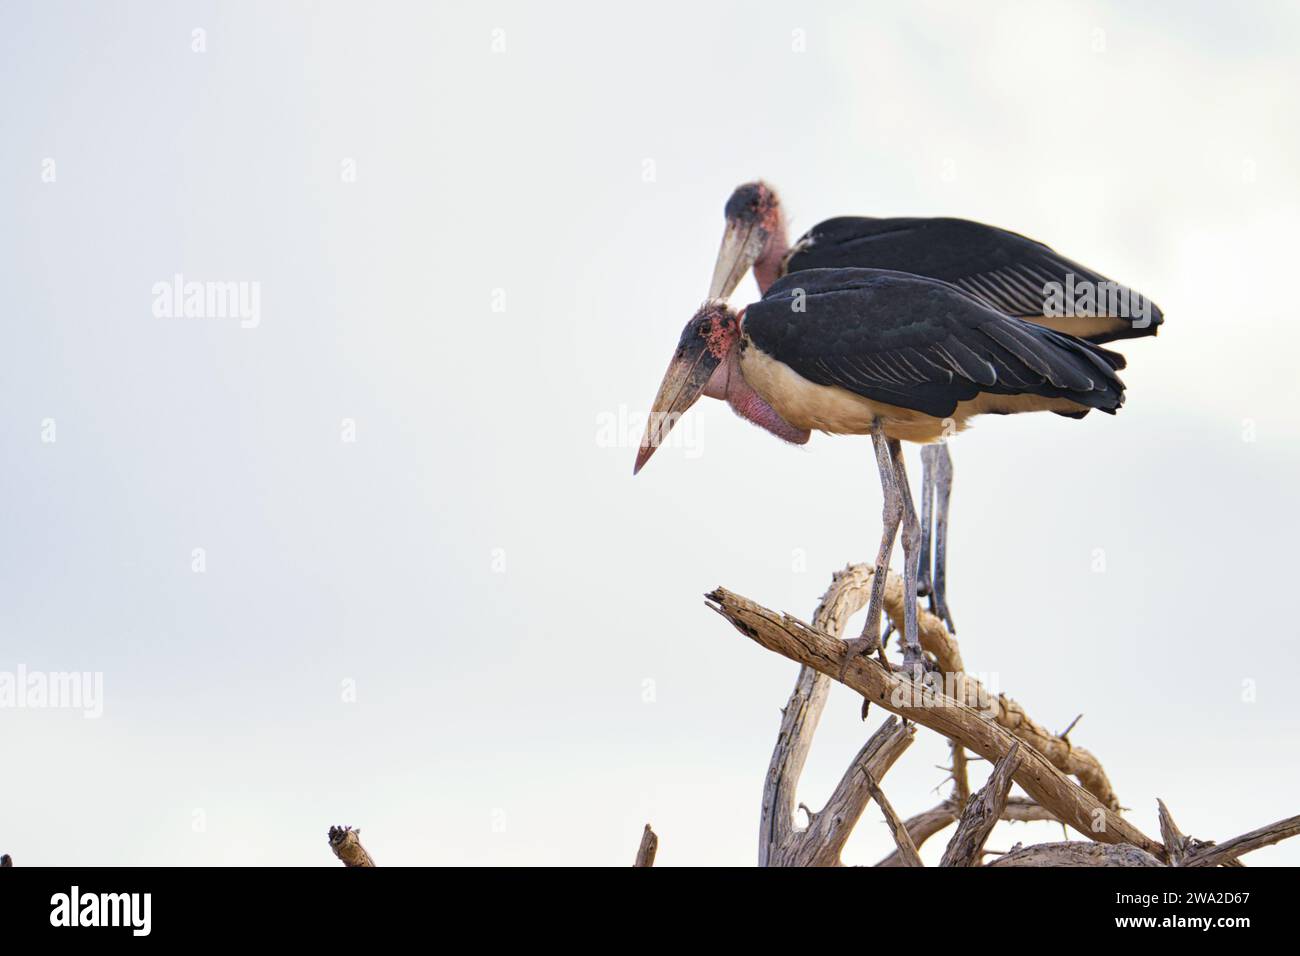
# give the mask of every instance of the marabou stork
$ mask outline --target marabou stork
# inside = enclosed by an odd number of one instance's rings
[[[783,275],[818,268],[864,267],[911,273],[949,282],[1002,313],[1097,343],[1154,335],[1164,318],[1157,306],[1135,292],[1056,253],[1051,247],[1006,230],[965,219],[837,217],[815,225],[790,248],[782,206],[774,189],[762,181],[742,185],[733,192],[725,207],[726,226],[708,297],[727,300],[751,266],[762,293]],[[922,538],[919,588],[954,634],[956,630],[946,600],[946,540],[953,465],[943,438],[922,447]]]
[[[900,440],[929,443],[964,427],[973,415],[1047,411],[1079,418],[1095,408],[1113,414],[1123,402],[1124,386],[1116,374],[1124,357],[1082,340],[1009,316],[953,285],[934,279],[890,270],[845,268],[808,270],[772,282],[763,298],[737,313],[721,300],[709,299],[687,323],[655,400],[633,473],[640,470],[683,413],[702,395],[725,400],[736,413],[789,442],[803,444],[814,429],[831,433],[872,435],[884,496],[883,531],[864,633],[854,644],[854,653],[866,653],[879,645],[879,621],[886,571],[900,522],[905,563],[904,666],[915,676],[922,665],[916,618],[920,528],[906,478]]]

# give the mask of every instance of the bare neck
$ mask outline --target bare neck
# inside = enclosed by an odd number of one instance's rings
[[[733,348],[713,373],[704,391],[705,396],[725,401],[737,415],[761,427],[785,441],[796,444],[804,444],[809,440],[810,432],[790,425],[775,410],[745,379],[740,364],[740,348]]]
[[[781,277],[784,260],[789,250],[789,245],[784,214],[778,211],[776,225],[762,252],[753,267],[754,275],[761,292],[765,293],[770,286]]]

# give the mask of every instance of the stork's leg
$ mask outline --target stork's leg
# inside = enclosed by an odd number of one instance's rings
[[[934,524],[934,567],[932,588],[930,594],[930,610],[944,621],[950,633],[955,635],[956,631],[951,612],[946,603],[946,541],[948,526],[948,516],[953,474],[952,462],[946,442],[926,447],[935,449],[933,463],[935,492],[937,500]]]
[[[882,650],[887,649],[889,641],[895,630],[894,624],[892,619],[886,615],[885,620],[884,627],[880,638],[880,642]]]
[[[904,667],[908,674],[919,677],[924,665],[918,630],[917,587],[921,539],[921,529],[911,494],[900,442],[892,438],[889,442],[889,449],[895,473],[895,481],[902,507],[902,523],[901,540],[904,559],[904,620],[903,635]]]
[[[873,425],[872,436],[883,494],[882,523],[882,536],[878,553],[864,628],[859,638],[848,642],[849,651],[845,658],[845,668],[851,658],[860,654],[868,654],[880,647],[880,620],[884,589],[894,541],[903,513],[903,503],[897,488],[889,441],[884,434],[879,420]]]
[[[921,539],[918,578],[918,596],[929,596],[931,600],[931,611],[934,607],[933,579],[931,575],[932,531],[934,519],[935,477],[935,445],[921,445],[922,478],[921,489]]]

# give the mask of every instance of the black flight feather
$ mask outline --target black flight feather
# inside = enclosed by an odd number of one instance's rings
[[[752,344],[815,384],[840,387],[864,397],[940,417],[951,415],[958,404],[982,393],[1066,398],[1081,405],[1113,413],[1123,403],[1124,385],[1115,373],[1124,363],[1116,353],[1000,312],[951,284],[916,275],[873,269],[818,269],[789,274],[772,285],[761,301],[746,307],[743,329]]]
[[[1136,298],[1139,294],[1057,253],[1047,245],[1010,231],[972,221],[952,218],[895,218],[839,217],[815,225],[794,246],[786,261],[786,273],[824,268],[863,267],[911,273],[949,282],[995,309],[1009,315],[1029,318],[1044,315],[1048,283],[1057,283],[1064,289],[1072,274],[1074,284],[1091,283],[1094,289],[1112,287],[1119,303],[1129,303],[1128,316],[1115,314],[1125,324],[1117,329],[1088,337],[1096,343],[1156,334],[1164,315],[1152,301]],[[1142,301],[1148,306],[1146,322],[1134,303]],[[1099,307],[1096,314],[1107,315],[1124,310]]]

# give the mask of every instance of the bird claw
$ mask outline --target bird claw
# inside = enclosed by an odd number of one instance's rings
[[[905,660],[899,669],[899,673],[915,682],[920,683],[924,681],[926,670],[926,666],[924,660],[919,660],[909,661]]]
[[[858,638],[845,641],[846,650],[838,677],[842,683],[847,671],[850,661],[859,656],[868,656],[877,650],[880,646],[879,638],[874,638],[870,636],[863,636]]]

